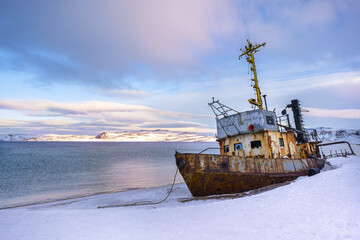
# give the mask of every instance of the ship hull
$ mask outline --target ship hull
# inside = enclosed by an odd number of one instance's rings
[[[176,153],[175,156],[177,166],[184,180],[193,196],[203,196],[238,193],[247,191],[275,184],[293,180],[300,176],[306,176],[310,169],[322,169],[324,166],[324,160],[320,159],[282,159],[260,158],[249,158],[225,155],[203,154],[186,154]]]

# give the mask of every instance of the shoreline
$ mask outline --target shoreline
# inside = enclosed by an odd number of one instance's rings
[[[73,195],[68,197],[53,199],[41,200],[33,202],[23,203],[18,204],[1,206],[0,211],[3,210],[12,209],[31,206],[39,205],[44,204],[49,204],[64,201],[79,199],[80,200],[83,198],[92,197],[102,195],[120,193],[129,192],[139,190],[149,189],[156,188],[162,188],[167,186],[171,186],[173,184],[166,184],[162,185],[146,187],[132,188],[127,188],[123,190],[119,190],[104,192],[91,193],[89,194]],[[179,181],[175,182],[174,186],[180,184],[184,183],[184,181],[178,182]]]
[[[170,186],[141,189],[81,198],[40,205],[10,209],[0,211],[0,235],[3,239],[12,240],[37,240],[60,239],[64,240],[83,239],[132,239],[136,240],[151,239],[167,240],[172,239],[237,239],[241,236],[246,239],[276,239],[280,240],[293,239],[360,239],[360,217],[359,200],[360,192],[359,187],[360,156],[349,156],[329,159],[333,167],[311,177],[301,177],[289,184],[277,187],[268,191],[257,191],[261,194],[243,194],[220,197],[214,196],[207,198],[193,198],[185,183],[175,184],[172,193],[166,201],[156,205],[104,208],[99,209],[98,206],[120,206],[138,202],[157,202],[168,194]]]
[[[91,194],[87,194],[75,195],[67,197],[62,198],[54,199],[41,200],[33,202],[16,204],[2,207],[0,207],[0,210],[10,209],[22,207],[38,205],[43,204],[52,203],[69,200],[78,199],[95,196],[99,195],[116,193],[129,191],[141,189],[146,189],[144,188],[128,188],[128,189],[116,191],[103,192],[99,192]]]

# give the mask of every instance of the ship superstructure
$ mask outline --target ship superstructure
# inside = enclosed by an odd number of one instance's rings
[[[282,112],[282,116],[277,117],[274,111],[269,111],[264,108],[256,70],[254,54],[267,43],[257,44],[252,44],[248,39],[247,44],[241,51],[239,58],[245,57],[250,66],[252,84],[256,97],[248,100],[254,109],[249,111],[239,112],[225,105],[214,99],[209,104],[216,117],[217,133],[217,138],[220,148],[220,154],[196,154],[175,152],[176,163],[187,185],[194,196],[200,196],[229,193],[235,193],[258,188],[272,184],[291,180],[303,175],[319,172],[324,165],[324,160],[320,159],[320,155],[317,146],[318,142],[309,142],[304,126],[300,103],[297,99],[292,100],[286,107],[292,110],[296,128],[292,128],[285,108]],[[263,95],[266,105],[265,95]],[[280,121],[285,117],[285,121]]]

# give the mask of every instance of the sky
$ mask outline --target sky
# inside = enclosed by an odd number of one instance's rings
[[[255,56],[261,94],[267,94],[267,102],[270,109],[280,113],[292,99],[300,99],[302,107],[310,111],[304,113],[305,127],[331,127],[337,129],[360,129],[360,27],[360,2],[355,0],[305,1],[301,0],[287,1],[230,1],[200,0],[196,1],[136,0],[131,1],[113,0],[63,0],[59,1],[31,0],[5,0],[0,2],[0,134],[78,134],[91,135],[106,131],[149,130],[160,129],[191,132],[207,135],[215,135],[215,118],[208,104],[213,98],[238,111],[252,110],[247,100],[254,97],[247,60],[238,58],[248,38],[255,43],[267,43]]]

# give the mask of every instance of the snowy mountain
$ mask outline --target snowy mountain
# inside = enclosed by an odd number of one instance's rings
[[[95,136],[83,135],[71,135],[49,134],[44,135],[37,137],[32,137],[24,135],[14,135],[12,134],[0,136],[0,141],[118,141],[123,142],[127,141],[144,142],[148,141],[155,142],[163,141],[170,142],[180,141],[183,142],[210,142],[215,141],[215,138],[194,133],[179,132],[175,132],[164,130],[143,130],[141,131],[135,131],[113,132],[103,132]]]
[[[25,140],[26,141],[96,141],[96,139],[94,136],[82,135],[69,135],[51,134],[47,134],[39,137],[30,138]]]
[[[11,134],[3,135],[5,134],[0,134],[0,141],[27,141],[25,140],[35,137],[33,136],[22,134]]]
[[[316,131],[319,139],[324,142],[346,141],[347,141],[351,143],[360,143],[360,130],[348,129],[340,129],[336,130],[331,128],[321,127],[317,128],[315,128]],[[312,136],[311,132],[315,129],[308,129],[309,135]]]
[[[71,135],[49,134],[35,137],[33,136],[21,134],[16,134],[0,135],[0,141],[121,141],[123,142],[128,141],[143,142],[147,141],[156,142],[160,141],[173,142],[177,141],[186,142],[211,142],[215,141],[215,137],[204,136],[196,133],[176,132],[158,129],[158,130],[125,131],[121,132],[103,132],[95,136],[85,135]],[[316,129],[319,140],[324,142],[343,141],[347,141],[351,143],[360,143],[360,130],[345,130],[343,129],[337,130],[330,128],[320,127]],[[307,129],[310,136],[314,141],[314,137],[312,133],[314,129]]]
[[[177,141],[188,142],[203,141],[207,142],[211,141],[215,141],[214,137],[204,136],[194,133],[173,132],[164,130],[155,130],[153,131],[143,130],[141,131],[136,131],[114,132],[104,132],[96,136],[95,138],[110,141],[165,141],[170,142]]]

